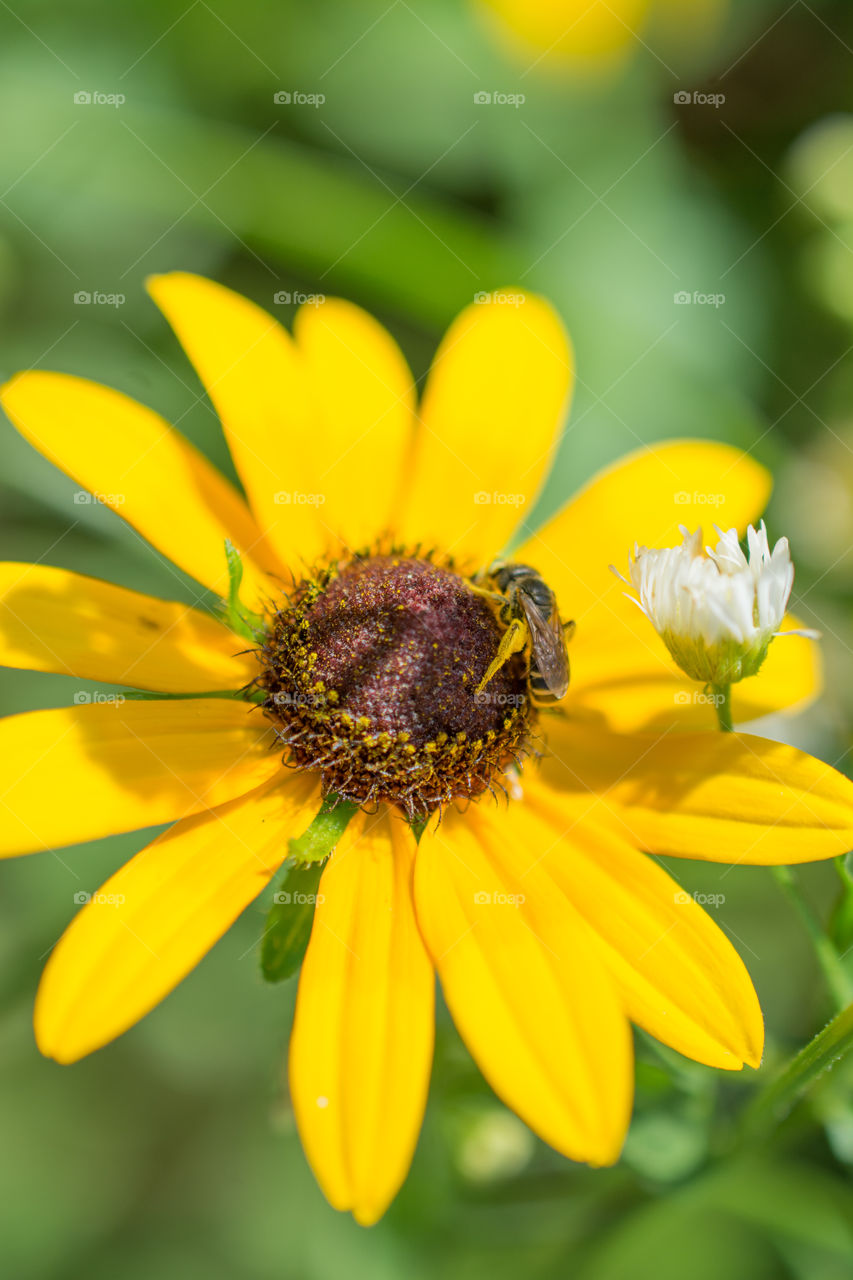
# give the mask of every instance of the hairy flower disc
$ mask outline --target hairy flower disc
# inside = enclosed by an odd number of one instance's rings
[[[489,604],[453,568],[416,555],[377,554],[332,565],[301,583],[289,603],[275,614],[260,656],[264,667],[259,683],[266,692],[265,707],[294,766],[320,771],[325,790],[362,805],[382,800],[398,805],[412,818],[423,819],[444,803],[475,797],[494,785],[504,768],[522,752],[532,724],[525,663],[519,654],[505,664],[479,695],[475,691],[500,643],[501,628]]]

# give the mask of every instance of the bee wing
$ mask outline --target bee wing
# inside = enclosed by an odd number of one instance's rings
[[[554,697],[560,699],[566,694],[569,684],[569,664],[564,634],[556,608],[552,609],[551,615],[548,619],[526,592],[521,592],[521,598],[532,641],[532,653],[537,669]]]

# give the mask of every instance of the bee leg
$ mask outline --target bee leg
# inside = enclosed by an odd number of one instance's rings
[[[576,630],[576,623],[573,619],[562,623],[563,636],[566,643],[568,643],[572,638]]]
[[[476,585],[472,582],[468,582],[469,589],[475,594],[484,598],[500,607],[506,604],[506,596],[498,592]]]
[[[512,655],[522,650],[526,645],[529,634],[527,625],[519,619],[513,619],[503,636],[496,656],[489,666],[474,694],[479,694],[491,680],[497,672]]]

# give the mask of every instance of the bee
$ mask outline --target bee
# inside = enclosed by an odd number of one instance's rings
[[[489,600],[494,606],[499,620],[506,628],[496,655],[475,692],[480,694],[496,673],[513,654],[529,648],[528,682],[532,702],[542,705],[559,701],[567,692],[570,675],[567,643],[576,628],[574,622],[561,623],[555,594],[535,569],[527,565],[497,561],[479,576],[472,589]]]

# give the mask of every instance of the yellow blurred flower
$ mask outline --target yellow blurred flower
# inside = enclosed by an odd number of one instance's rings
[[[672,44],[694,44],[709,36],[724,6],[724,0],[612,0],[479,0],[479,4],[510,48],[523,57],[552,64],[557,68],[593,73],[622,62],[644,44],[653,47],[661,37],[666,47]]]
[[[370,1224],[382,1214],[405,1176],[419,1134],[431,1068],[435,973],[462,1037],[498,1095],[544,1140],[573,1159],[602,1165],[618,1159],[633,1101],[630,1020],[692,1059],[729,1070],[761,1060],[763,1022],[749,975],[725,934],[651,855],[782,864],[834,856],[853,845],[853,785],[826,765],[776,741],[710,732],[715,712],[671,662],[608,570],[636,540],[659,547],[702,520],[710,497],[720,524],[741,530],[763,510],[770,478],[751,458],[723,444],[677,440],[639,452],[600,474],[541,529],[524,518],[546,475],[571,388],[571,350],[557,315],[539,297],[493,294],[462,312],[439,348],[420,403],[403,355],[375,320],[348,302],[318,299],[299,310],[293,339],[261,308],[208,280],[181,273],[154,278],[150,291],[179,336],[219,415],[246,498],[159,415],[109,388],[59,373],[23,372],[3,388],[3,407],[21,433],[88,492],[107,496],[136,532],[217,597],[229,594],[225,539],[242,553],[244,604],[263,618],[259,654],[214,615],[41,564],[1,566],[0,663],[184,697],[90,703],[8,717],[0,725],[5,772],[2,853],[8,857],[168,822],[174,824],[117,872],[81,910],[51,954],[36,1001],[38,1046],[61,1063],[75,1061],[128,1029],[173,989],[266,885],[316,813],[330,769],[343,796],[369,794],[326,863],[299,987],[290,1051],[290,1088],[307,1159],[331,1203]],[[499,675],[542,762],[517,764],[519,719],[471,696],[501,635],[489,604],[470,591],[471,573],[493,561],[516,532],[515,560],[533,564],[577,623],[571,691],[560,711],[540,714],[527,698],[526,669],[508,663]],[[742,720],[804,700],[819,683],[812,644],[802,636],[772,650],[759,676],[735,689],[735,715]],[[323,712],[274,700],[288,660],[341,675],[323,682]],[[403,812],[437,787],[445,808],[422,828]],[[508,804],[451,802],[497,786],[508,791]],[[390,529],[397,549],[353,554]],[[411,760],[418,792],[405,787],[399,761]],[[335,743],[345,740],[353,776],[345,777]],[[328,759],[310,755],[325,732]],[[260,688],[265,707],[244,700]]]

